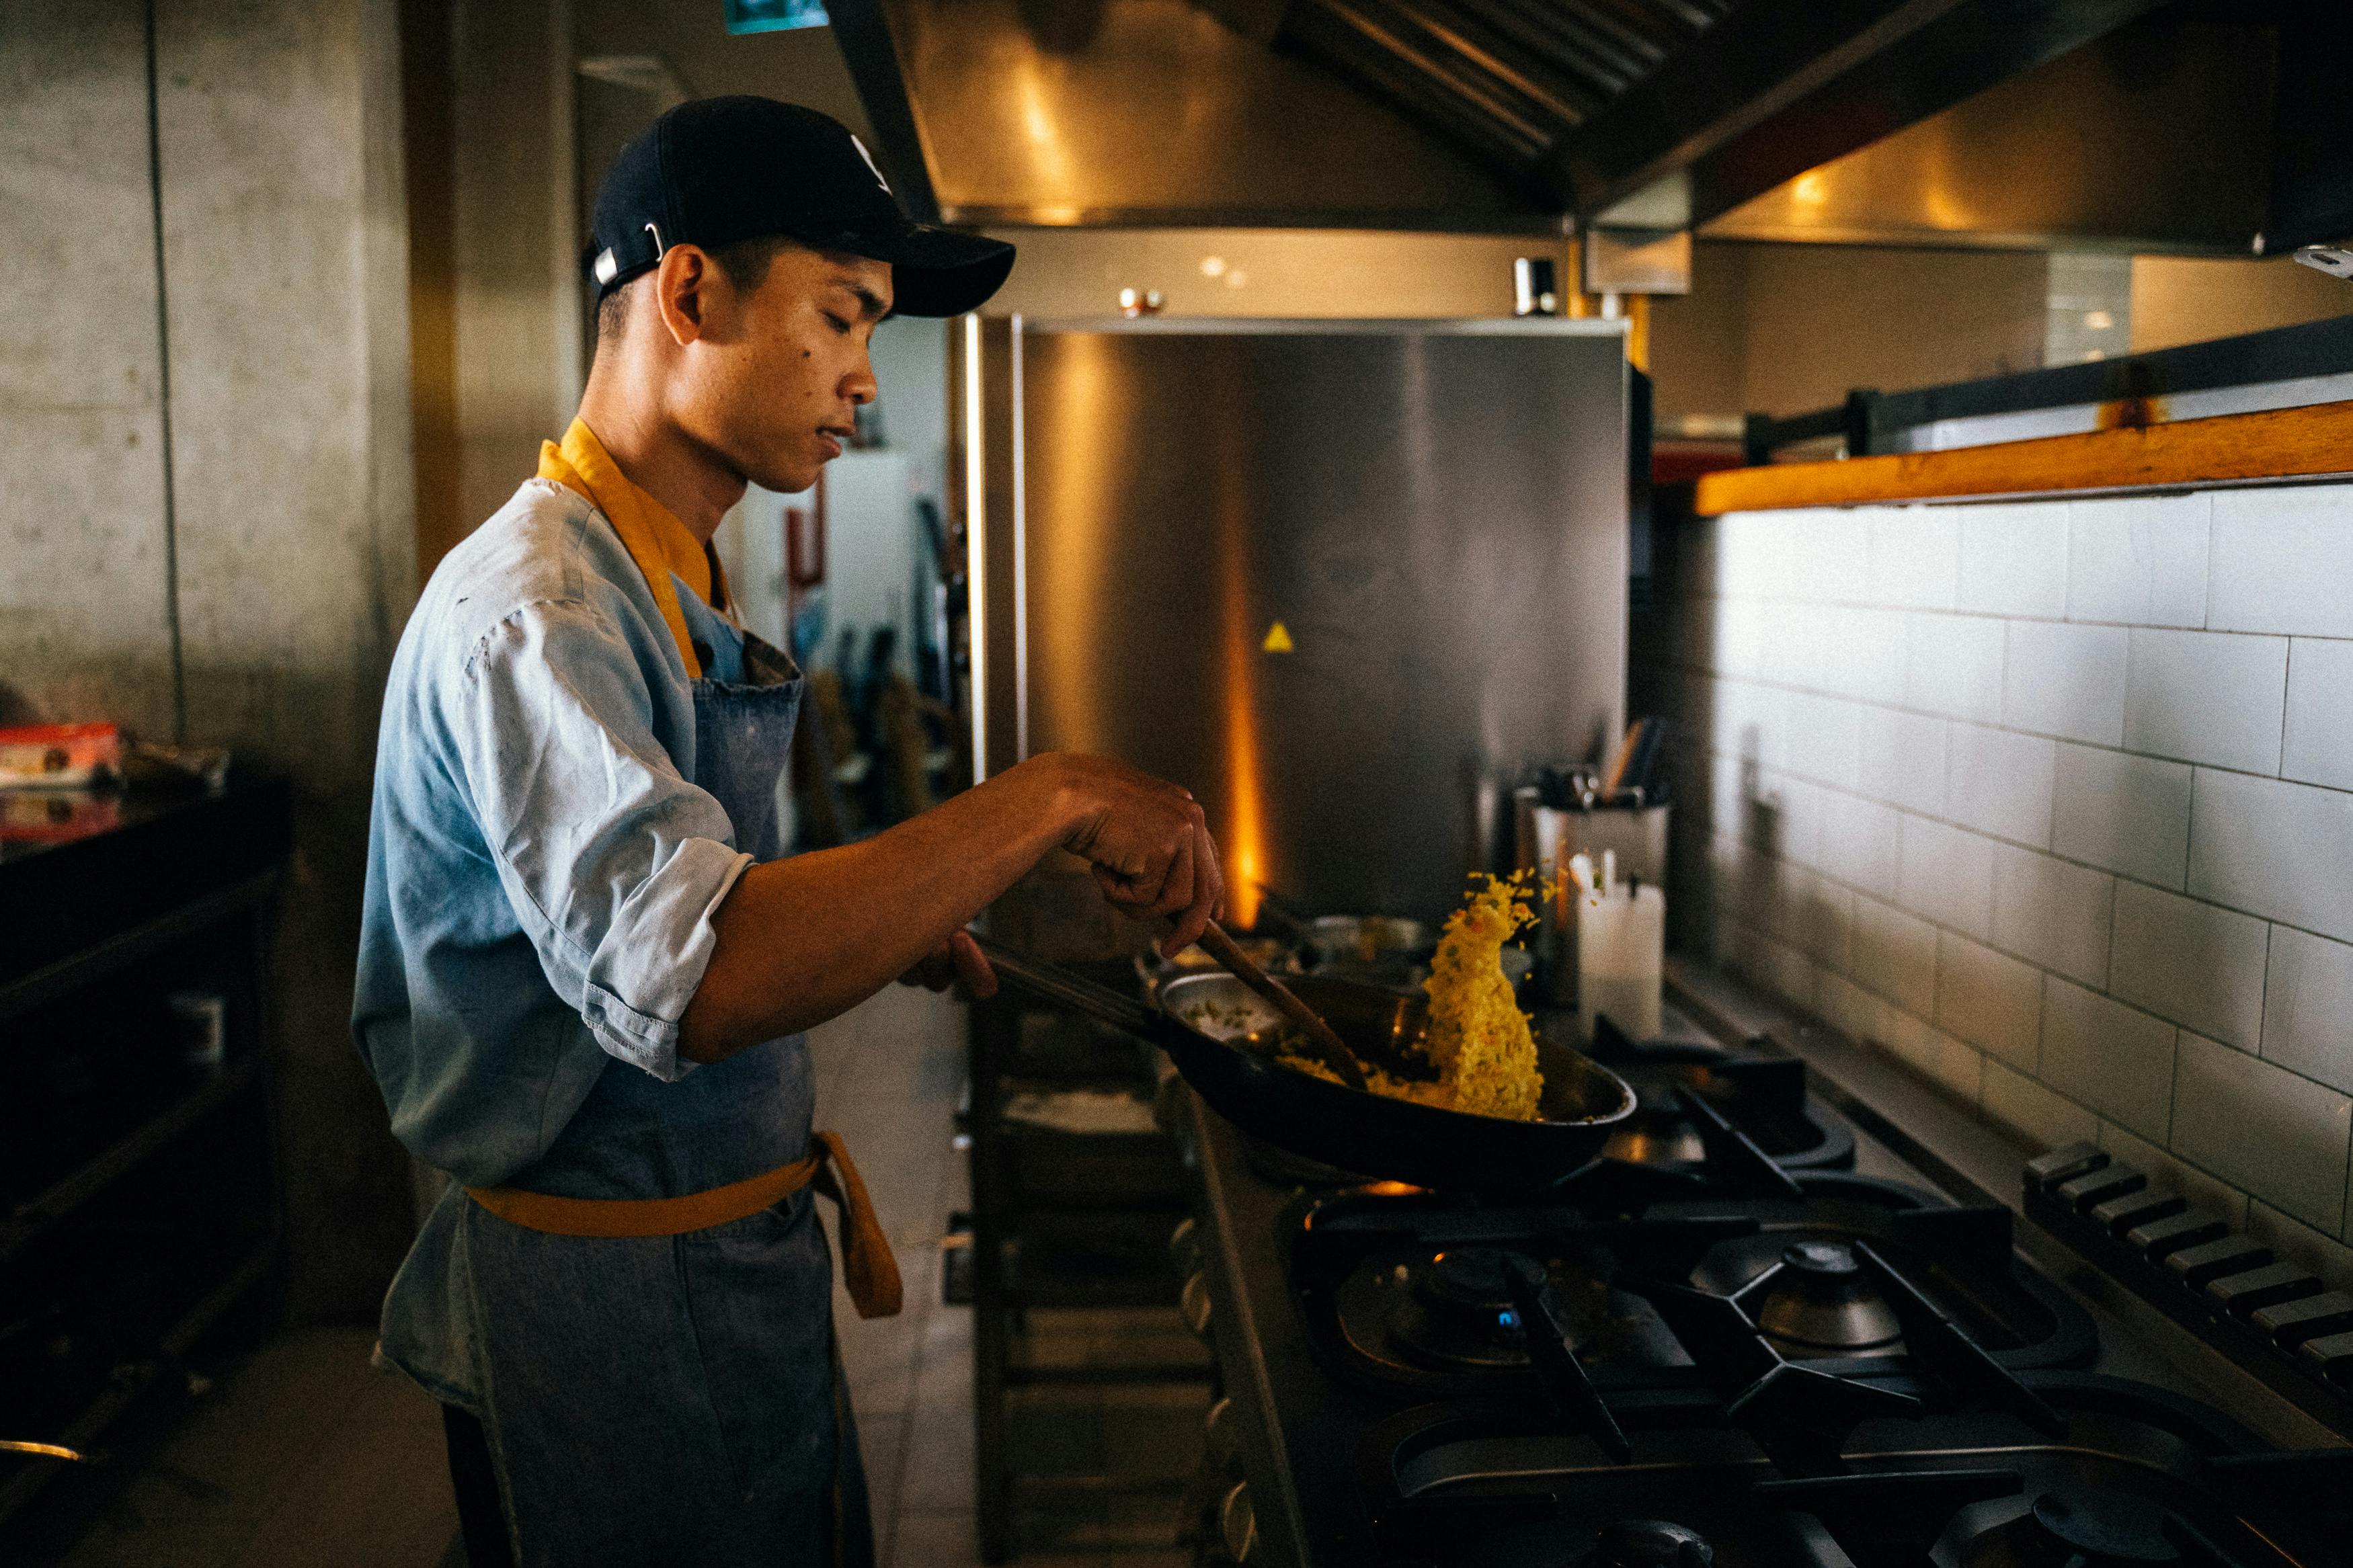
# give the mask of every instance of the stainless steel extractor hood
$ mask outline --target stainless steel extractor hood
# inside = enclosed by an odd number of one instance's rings
[[[1898,243],[2116,244],[2140,248],[2243,253],[2264,233],[2274,247],[2353,226],[2353,163],[2318,127],[2342,123],[2348,72],[2318,67],[2348,41],[2344,8],[2275,0],[831,0],[835,27],[901,194],[934,218],[969,225],[1359,226],[1550,233],[1570,225]],[[1799,202],[1790,183],[1881,146],[1887,155],[1846,168],[1831,201]]]

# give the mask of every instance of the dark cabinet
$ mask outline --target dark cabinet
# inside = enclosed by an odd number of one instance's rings
[[[281,784],[237,779],[219,795],[122,797],[60,821],[58,832],[0,838],[0,1438],[84,1449],[160,1383],[189,1376],[183,1359],[200,1338],[276,1274],[279,1227],[263,1055],[270,1001],[267,934],[290,839],[289,794]],[[58,1472],[58,1460],[0,1452],[0,1521],[17,1510]]]

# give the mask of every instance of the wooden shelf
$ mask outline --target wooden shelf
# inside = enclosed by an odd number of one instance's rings
[[[2353,474],[2353,401],[1936,451],[1721,470],[1697,479],[1694,510],[1702,517],[1750,510],[1873,504],[1914,500],[2189,487],[2254,480]]]

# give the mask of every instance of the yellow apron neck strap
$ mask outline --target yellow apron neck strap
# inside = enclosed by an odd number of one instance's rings
[[[537,477],[564,486],[585,498],[609,521],[643,576],[671,634],[691,679],[703,674],[672,580],[673,573],[714,604],[725,604],[725,583],[715,556],[681,521],[622,472],[585,422],[575,418],[561,443],[542,442]]]

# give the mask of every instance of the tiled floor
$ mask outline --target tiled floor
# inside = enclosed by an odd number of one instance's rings
[[[111,1475],[0,1532],[0,1566],[57,1568],[460,1568],[436,1409],[406,1379],[368,1370],[369,1330],[340,1329],[288,1333],[217,1368],[216,1387],[178,1415],[121,1438]],[[844,1133],[893,1242],[906,1283],[906,1310],[894,1319],[861,1322],[843,1295],[836,1304],[885,1568],[957,1568],[978,1561],[973,1498],[971,1310],[941,1304],[939,1241],[950,1212],[965,1205],[965,1163],[951,1145],[964,1055],[962,1009],[927,993],[894,988],[815,1034],[820,1125]],[[1031,1391],[1014,1414],[1013,1440],[1023,1468],[1044,1479],[1024,1489],[1018,1536],[1024,1568],[1176,1568],[1190,1558],[1172,1545],[1179,1491],[1198,1451],[1206,1394],[1199,1388]],[[1025,1349],[1038,1360],[1165,1359],[1190,1349],[1173,1311],[1039,1315]]]
[[[456,1531],[437,1406],[407,1380],[370,1370],[371,1330],[334,1329],[287,1333],[217,1368],[214,1386],[171,1418],[136,1424],[119,1432],[108,1472],[90,1476],[92,1486],[55,1487],[32,1513],[0,1531],[0,1563],[90,1568],[440,1568]]]

